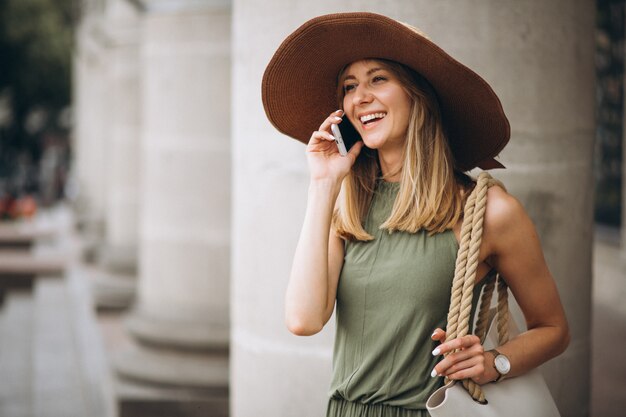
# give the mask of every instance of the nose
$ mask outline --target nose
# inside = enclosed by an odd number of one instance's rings
[[[363,84],[359,84],[356,88],[352,97],[353,105],[356,106],[363,104],[369,103],[373,100],[373,96],[367,87]]]

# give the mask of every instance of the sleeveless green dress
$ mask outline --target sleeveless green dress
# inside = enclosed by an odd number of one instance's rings
[[[333,358],[333,371],[326,417],[427,417],[425,403],[431,393],[443,384],[443,378],[429,375],[441,358],[432,356],[431,351],[440,343],[432,341],[431,334],[437,327],[445,329],[458,246],[453,230],[430,236],[423,230],[417,233],[397,232],[392,233],[378,228],[389,216],[400,184],[378,181],[364,227],[375,239],[369,242],[347,241],[345,247],[345,258],[338,285],[336,307],[336,333]],[[474,307],[481,287],[477,284],[474,295]]]

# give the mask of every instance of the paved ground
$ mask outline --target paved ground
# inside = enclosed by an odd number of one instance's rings
[[[591,417],[621,417],[626,416],[626,274],[626,254],[621,255],[617,240],[612,232],[600,229],[597,234],[594,246],[594,272],[593,295],[592,340],[592,370]]]

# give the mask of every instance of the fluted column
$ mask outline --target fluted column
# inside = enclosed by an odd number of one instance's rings
[[[228,370],[230,238],[230,3],[226,1],[146,1],[140,2],[143,15],[140,47],[141,135],[141,156],[139,230],[139,271],[138,300],[128,322],[130,333],[142,344],[118,358],[117,369],[120,375],[163,385],[225,391],[228,385]]]
[[[329,12],[366,10],[378,12],[422,28],[434,41],[484,77],[500,96],[512,126],[512,142],[501,155],[507,170],[494,172],[525,205],[537,226],[551,271],[556,279],[571,324],[572,344],[566,353],[543,368],[563,415],[582,416],[589,412],[589,336],[591,265],[591,154],[594,132],[594,71],[593,67],[594,5],[592,0],[523,1],[391,1],[318,1],[303,7],[286,0],[259,3],[251,0],[236,0],[234,9],[233,124],[234,200],[233,239],[233,306],[231,360],[231,412],[234,417],[261,415],[284,416],[318,416],[324,414],[330,377],[333,318],[321,334],[303,339],[290,335],[283,324],[284,296],[292,259],[304,214],[308,177],[303,145],[276,132],[266,119],[262,108],[260,88],[263,69],[282,40],[308,18]]]
[[[96,305],[100,308],[125,308],[131,303],[135,292],[137,265],[138,224],[139,138],[139,112],[140,108],[139,85],[139,38],[140,22],[137,7],[126,0],[107,0],[101,16],[101,37],[106,41],[107,57],[105,78],[100,81],[106,84],[106,134],[108,158],[106,162],[105,227],[103,244],[98,248],[97,258],[101,271],[94,279],[94,296]]]
[[[232,299],[231,342],[231,413],[232,417],[279,416],[319,417],[324,414],[330,371],[331,350],[334,327],[332,320],[319,335],[299,339],[288,332],[284,324],[284,295],[294,252],[305,210],[308,181],[303,145],[278,134],[266,119],[261,102],[261,80],[264,68],[282,39],[308,18],[340,9],[349,2],[309,2],[306,7],[295,7],[297,3],[285,0],[260,3],[250,0],[235,0],[233,15],[233,205]]]
[[[106,252],[105,263],[113,270],[136,270],[136,256],[138,237],[139,128],[139,28],[138,10],[126,0],[109,0],[106,21],[106,35],[109,41],[109,92],[108,110],[109,115],[108,132],[109,162],[107,172]]]
[[[74,151],[74,160],[73,176],[75,180],[74,196],[76,203],[78,217],[81,225],[87,234],[91,247],[100,243],[103,237],[106,200],[106,186],[107,138],[106,134],[107,114],[107,93],[106,74],[108,53],[104,39],[100,36],[101,24],[101,16],[98,9],[92,6],[87,8],[88,13],[83,16],[76,33],[76,53],[74,57],[74,90],[75,122],[73,143]]]

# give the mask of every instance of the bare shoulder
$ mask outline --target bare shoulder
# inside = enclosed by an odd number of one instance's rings
[[[487,200],[483,225],[484,233],[483,238],[489,249],[488,251],[490,255],[494,254],[500,251],[503,246],[510,246],[511,241],[518,241],[525,236],[536,234],[533,224],[522,204],[519,200],[499,186],[496,185],[489,188],[487,192]]]
[[[499,186],[496,185],[489,188],[487,192],[487,198],[485,216],[484,220],[485,224],[494,228],[498,229],[509,226],[526,213],[521,203],[512,195]]]

